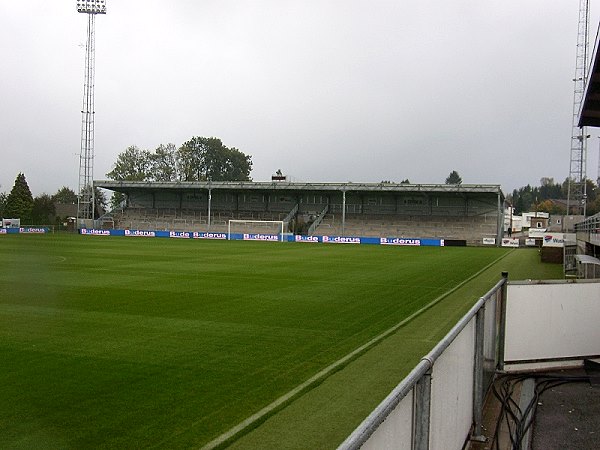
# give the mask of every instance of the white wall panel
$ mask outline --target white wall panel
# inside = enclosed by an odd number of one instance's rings
[[[462,448],[472,423],[474,352],[474,340],[475,318],[473,318],[441,356],[435,362],[432,375],[431,404],[430,449],[435,450],[458,450]]]
[[[396,407],[368,440],[361,448],[361,450],[401,449],[405,449],[410,450],[412,443],[411,439],[412,431],[412,416],[413,394],[414,390],[413,389]]]
[[[508,284],[506,320],[505,361],[510,361],[548,359],[596,355],[600,355],[600,283],[562,283],[558,284],[538,284],[532,285]]]

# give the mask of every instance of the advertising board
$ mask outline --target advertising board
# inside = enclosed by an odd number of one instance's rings
[[[543,237],[542,244],[543,247],[564,247],[564,233],[545,233]]]
[[[159,238],[192,239],[238,240],[272,242],[281,241],[307,243],[352,244],[382,245],[393,246],[445,246],[444,239],[430,239],[395,237],[386,237],[382,238],[372,237],[332,236],[312,236],[287,234],[283,236],[276,234],[248,233],[236,233],[210,232],[167,231],[159,230],[131,230],[111,229],[107,230],[101,229],[81,228],[79,234],[89,236],[114,236],[137,237]]]
[[[517,238],[503,238],[502,241],[502,247],[511,247],[515,248],[519,247],[519,239]]]

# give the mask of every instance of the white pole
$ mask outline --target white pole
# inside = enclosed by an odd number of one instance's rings
[[[207,222],[208,230],[206,231],[210,231],[211,221],[211,197],[212,199],[211,191],[210,182],[209,180],[208,197],[208,215]]]
[[[342,192],[343,196],[342,209],[342,235],[345,235],[345,226],[346,206],[346,193],[344,189]]]

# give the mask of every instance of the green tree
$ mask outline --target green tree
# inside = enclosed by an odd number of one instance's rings
[[[126,150],[119,154],[113,168],[106,176],[113,180],[140,181],[146,181],[151,179],[149,172],[151,161],[151,154],[146,150],[141,150],[136,146],[129,146]]]
[[[94,200],[95,204],[94,217],[97,218],[104,214],[108,203],[106,197],[105,191],[102,190],[96,187],[94,190]]]
[[[16,179],[13,187],[6,200],[4,211],[4,216],[7,218],[20,218],[22,224],[31,224],[32,219],[33,199],[32,195],[24,174],[19,172]]]
[[[552,214],[557,214],[562,215],[566,214],[566,209],[559,205],[558,205],[548,198],[547,200],[544,200],[536,205],[536,210],[540,212],[546,212]]]
[[[586,189],[587,201],[590,202],[594,202],[597,196],[599,195],[598,190],[598,186],[590,179],[586,179]]]
[[[587,204],[586,212],[588,216],[591,216],[600,213],[600,195],[597,195],[595,199],[593,201],[589,201]]]
[[[120,192],[113,192],[109,203],[111,210],[118,209],[116,208],[122,207],[121,206],[126,199],[126,195]]]
[[[448,176],[445,181],[445,184],[451,184],[458,185],[462,184],[462,179],[458,173],[457,171],[453,170]]]
[[[565,179],[561,185],[561,198],[566,199],[568,196],[569,178],[570,177],[565,178]]]
[[[65,186],[61,187],[52,197],[53,202],[63,204],[77,204],[77,194],[71,189]]]
[[[103,215],[106,210],[107,202],[105,192],[97,187],[94,187],[94,218],[96,219]],[[85,194],[87,189],[91,189],[88,187],[84,188],[84,192],[81,194]]]
[[[250,181],[250,175],[252,163],[250,156],[245,154],[236,148],[230,148],[224,147],[222,151],[222,156],[218,159],[218,163],[209,168],[210,177],[214,180],[225,181]]]
[[[531,211],[535,203],[539,197],[539,191],[537,187],[533,188],[529,185],[522,187],[518,189],[513,190],[512,197],[512,204],[514,205],[516,214],[522,214],[520,213]]]
[[[562,187],[560,183],[555,183],[553,178],[547,177],[543,177],[540,181],[540,187],[538,190],[538,198],[542,201],[552,199],[558,199],[562,198]]]
[[[513,204],[515,208],[515,212],[516,214],[520,214],[527,211],[528,208],[525,207],[524,201],[522,197],[518,196],[516,200]]]
[[[154,153],[150,154],[149,161],[149,169],[148,167],[149,177],[154,181],[175,181],[177,178],[176,155],[177,150],[175,144],[170,143],[166,145],[161,144],[157,147]]]
[[[192,137],[189,141],[185,142],[177,151],[176,158],[178,169],[178,178],[183,181],[202,181],[210,179],[214,181],[249,181],[252,164],[251,156],[247,155],[235,148],[227,148],[219,138]]]
[[[206,166],[205,161],[208,148],[207,138],[195,137],[191,137],[193,138],[186,142],[178,149],[176,156],[178,171],[178,178],[182,181],[193,181],[206,180]]]
[[[600,212],[600,186],[599,186],[591,180],[587,178],[586,183],[586,193],[587,197],[586,202],[586,212],[587,216],[591,216]]]
[[[1,193],[0,194],[0,218],[5,217],[4,212],[7,198],[7,194],[3,192]]]
[[[539,211],[544,211],[553,214],[566,214],[565,208],[556,202],[548,201],[551,200],[567,200],[569,179],[567,177],[563,183],[556,183],[553,178],[549,177],[540,178],[540,187],[533,187],[529,185],[513,190],[512,194],[506,198],[515,208],[515,213],[520,214],[524,212],[533,211],[537,205]],[[590,179],[586,179],[587,207],[587,214],[592,215],[596,210],[598,204],[597,200],[600,195],[600,190],[596,184]]]
[[[53,218],[56,214],[55,203],[50,195],[44,193],[34,198],[33,202],[32,215],[32,224],[37,225],[47,225],[52,223]]]
[[[119,154],[112,170],[105,175],[113,180],[130,181],[204,181],[210,179],[216,181],[249,181],[252,164],[251,157],[235,148],[227,148],[219,138],[193,137],[178,149],[173,144],[161,145],[152,153],[146,150],[141,150],[135,146],[130,146],[123,152]],[[117,195],[111,201],[114,207],[123,201],[123,195]]]

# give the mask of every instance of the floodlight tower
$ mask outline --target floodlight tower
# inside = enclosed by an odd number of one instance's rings
[[[580,0],[579,5],[578,32],[576,56],[576,67],[574,80],[574,95],[572,125],[572,131],[567,201],[567,214],[585,214],[586,208],[586,177],[587,143],[588,135],[585,127],[578,127],[578,117],[584,94],[585,87],[587,82],[587,70],[589,43],[589,0]]]
[[[77,0],[77,11],[88,15],[86,51],[83,101],[81,135],[81,146],[79,162],[79,187],[77,221],[79,227],[84,220],[89,227],[94,218],[94,207],[95,203],[93,183],[94,137],[94,93],[95,71],[95,15],[100,14],[106,14],[106,0]]]

